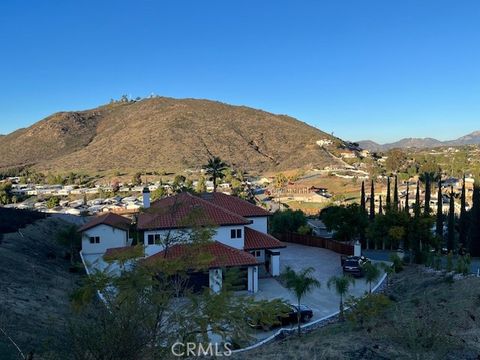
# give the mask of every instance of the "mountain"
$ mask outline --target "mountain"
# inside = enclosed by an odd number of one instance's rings
[[[476,131],[454,140],[446,141],[442,141],[432,138],[405,138],[393,143],[379,144],[370,140],[357,141],[357,142],[361,148],[372,151],[386,151],[395,148],[430,148],[446,146],[458,146],[474,144],[480,144],[480,131]]]
[[[476,144],[480,144],[480,131],[476,131],[469,134],[459,138],[453,141],[453,145],[465,145]],[[452,142],[446,142],[451,145],[452,145]]]
[[[20,129],[0,138],[0,168],[31,166],[37,170],[98,172],[105,171],[122,171],[151,170],[174,171],[197,168],[204,164],[210,155],[220,156],[223,160],[236,167],[252,171],[282,170],[304,167],[321,167],[339,162],[328,151],[316,144],[319,139],[331,139],[337,145],[342,141],[287,115],[277,115],[243,106],[235,106],[208,100],[157,97],[139,101],[117,102],[86,111],[56,113],[24,129]]]

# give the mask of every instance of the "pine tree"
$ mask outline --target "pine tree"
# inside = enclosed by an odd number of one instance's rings
[[[391,206],[391,200],[390,177],[387,177],[387,187],[386,204],[386,210],[389,211]]]
[[[461,198],[461,207],[459,223],[459,243],[463,245],[460,246],[467,246],[468,225],[468,215],[466,209],[466,197],[465,180],[465,176],[464,174],[463,179]]]
[[[380,194],[379,199],[379,209],[378,213],[379,215],[383,215],[382,202],[382,197]]]
[[[436,224],[436,234],[438,238],[439,239],[443,239],[443,199],[442,188],[442,184],[441,179],[438,183],[437,205]]]
[[[396,174],[395,179],[394,187],[393,202],[393,207],[395,211],[398,211],[399,209],[399,205],[398,188],[398,177]]]
[[[430,208],[431,192],[430,177],[429,173],[426,173],[425,176],[425,194],[424,211],[424,215],[428,216],[429,215],[431,210]]]
[[[365,194],[365,186],[364,181],[362,181],[361,192],[360,206],[363,211],[366,212]]]
[[[409,209],[410,211],[409,206],[409,183],[407,182],[406,196],[405,201],[405,211],[408,215],[409,213]]]
[[[472,208],[470,212],[470,225],[471,223],[469,234],[469,242],[470,254],[473,256],[480,256],[480,185],[477,185],[477,180],[475,183],[473,195],[473,201]]]
[[[375,217],[375,195],[374,186],[374,182],[372,179],[371,185],[370,204],[370,220],[373,221]]]
[[[453,186],[451,187],[450,198],[448,220],[447,247],[448,251],[452,251],[454,250],[455,240],[455,216],[454,209],[455,211],[454,203],[454,199]]]
[[[415,217],[419,217],[420,215],[420,210],[421,206],[420,201],[420,188],[419,181],[417,181],[416,195],[415,206],[414,211]]]

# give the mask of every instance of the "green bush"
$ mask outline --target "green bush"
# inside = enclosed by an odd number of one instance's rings
[[[391,253],[393,254],[390,254],[389,259],[392,263],[396,273],[397,273],[403,270],[404,264],[403,260],[395,253]]]
[[[312,231],[311,232],[311,228],[307,225],[302,225],[297,229],[297,233],[301,234],[302,235],[310,235]]]
[[[302,226],[306,226],[307,220],[305,214],[300,210],[294,210],[289,209],[285,211],[279,211],[275,212],[271,218],[270,223],[270,229],[271,233],[275,234],[279,234],[289,232],[295,232]]]
[[[370,323],[370,321],[379,316],[390,306],[391,300],[386,295],[379,293],[371,293],[359,298],[350,297],[346,302],[346,306],[350,308],[350,310],[346,315],[346,319],[354,325],[362,327]]]

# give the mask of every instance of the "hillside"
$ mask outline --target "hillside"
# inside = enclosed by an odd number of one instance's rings
[[[472,277],[451,282],[448,277],[426,273],[421,266],[409,266],[402,272],[393,276],[393,284],[387,293],[392,302],[385,312],[380,312],[363,323],[355,324],[349,321],[333,324],[311,332],[299,338],[294,336],[262,346],[255,350],[232,356],[234,360],[246,359],[271,360],[276,359],[376,359],[380,360],[393,359],[477,359],[480,352],[479,338],[480,334],[479,288],[480,278]]]
[[[446,146],[458,146],[480,144],[480,131],[476,131],[469,134],[453,140],[446,141],[442,141],[432,138],[405,138],[395,142],[383,144],[379,144],[370,140],[362,140],[357,142],[361,148],[372,151],[384,151],[395,148],[416,148],[420,149],[425,148],[430,148]]]
[[[218,156],[234,166],[252,171],[281,170],[303,167],[320,167],[337,162],[328,152],[316,144],[318,140],[333,137],[289,116],[273,114],[242,106],[234,106],[208,100],[180,99],[158,97],[134,102],[116,103],[85,111],[57,113],[44,119],[25,129],[21,129],[0,138],[0,168],[29,165],[37,169],[59,171],[82,170],[87,172],[118,170],[122,171],[145,170],[175,171],[198,167],[205,162],[210,154]],[[333,139],[337,144],[341,140]]]
[[[71,313],[70,295],[80,280],[82,274],[69,272],[70,262],[64,258],[65,248],[59,245],[55,240],[56,233],[68,224],[64,221],[54,218],[40,219],[16,232],[0,235],[0,328],[13,339],[26,355],[30,352],[34,352],[34,359],[55,359],[65,358],[63,351],[68,351],[68,346],[65,345],[68,340],[68,320]],[[21,358],[13,344],[0,332],[0,359],[5,360],[15,360]],[[57,357],[48,357],[50,352],[55,352]]]

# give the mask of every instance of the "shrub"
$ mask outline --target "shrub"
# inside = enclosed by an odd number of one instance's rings
[[[392,263],[396,273],[397,273],[403,270],[404,263],[403,261],[397,254],[393,253],[391,255],[390,253],[389,259]]]
[[[357,298],[351,297],[346,301],[346,306],[350,307],[350,311],[346,315],[346,319],[350,322],[358,326],[362,327],[368,324],[372,320],[380,315],[388,308],[392,301],[385,295],[380,293],[372,293],[365,296],[361,298]]]
[[[310,235],[311,233],[311,228],[307,225],[301,225],[297,230],[298,233],[302,235]]]

